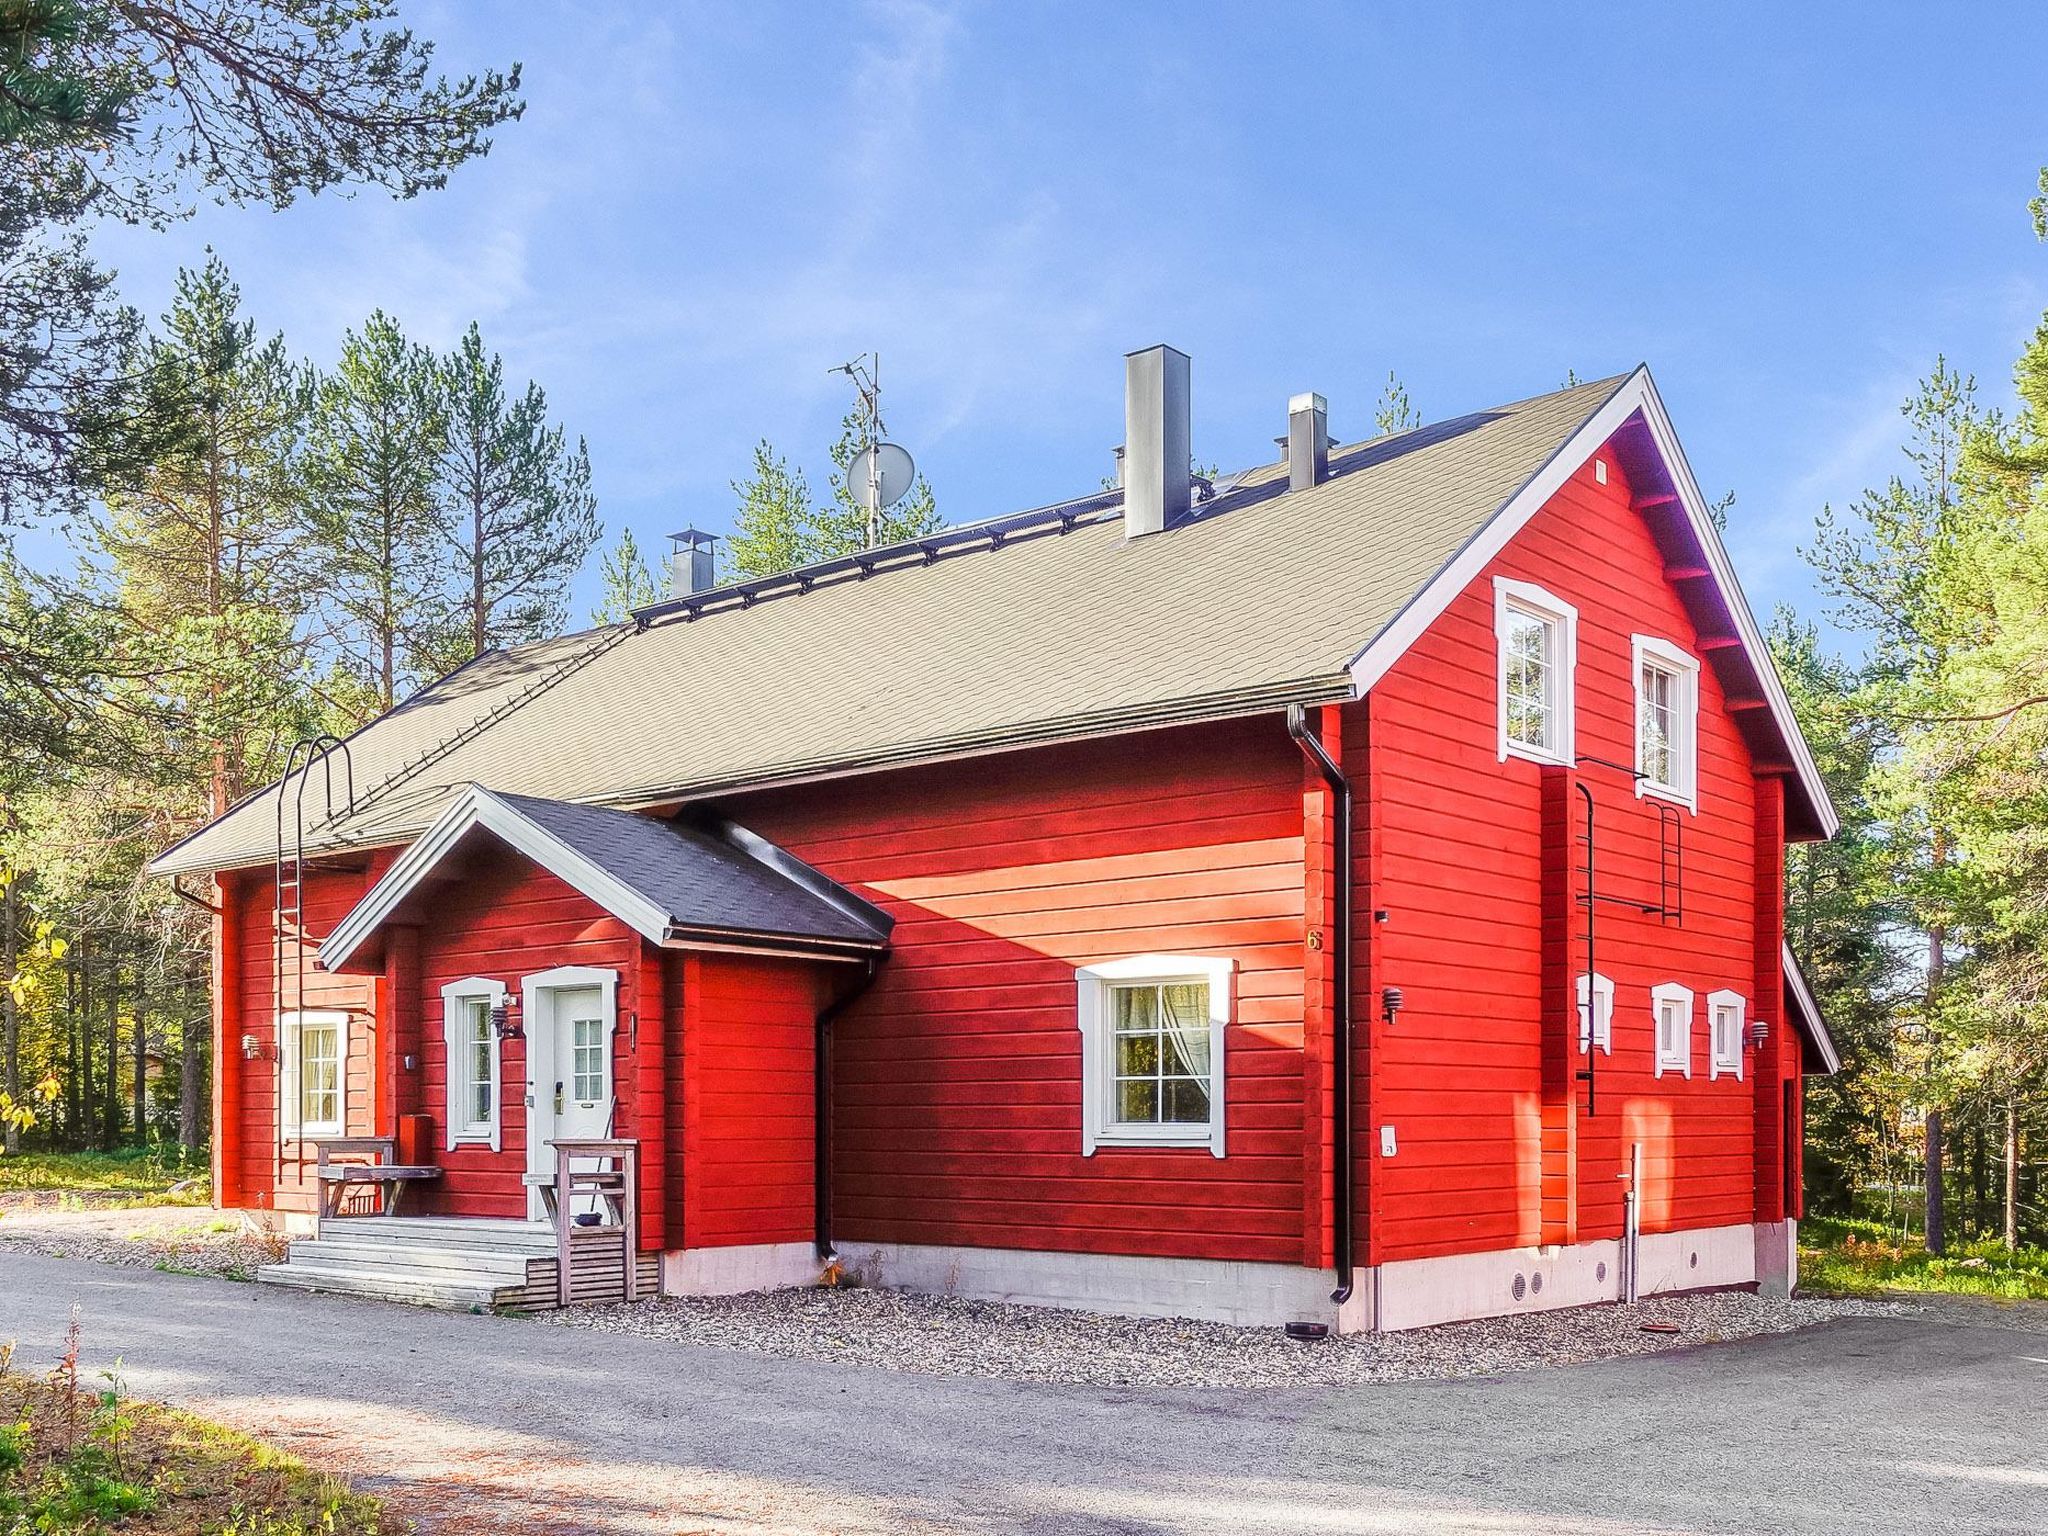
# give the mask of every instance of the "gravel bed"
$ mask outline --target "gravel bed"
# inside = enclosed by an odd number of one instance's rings
[[[225,1216],[204,1207],[112,1210],[13,1210],[0,1216],[0,1244],[58,1258],[84,1259],[111,1264],[250,1279],[256,1268],[283,1258],[283,1242],[246,1229],[239,1217]]]
[[[1194,1387],[1315,1386],[1480,1376],[1656,1352],[1795,1329],[1844,1317],[1897,1316],[1917,1309],[1897,1302],[1821,1298],[1773,1299],[1737,1292],[1654,1298],[1635,1305],[1590,1307],[1456,1324],[1404,1333],[1295,1341],[1278,1328],[1256,1328],[1182,1319],[1130,1319],[1068,1310],[864,1289],[795,1289],[717,1298],[671,1297],[540,1315],[551,1324],[808,1360],[874,1366],[921,1374],[1107,1386]],[[1645,1323],[1676,1324],[1677,1333],[1645,1331]]]

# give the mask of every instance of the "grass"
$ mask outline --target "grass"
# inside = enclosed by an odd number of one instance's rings
[[[106,1373],[97,1386],[78,1377],[78,1327],[74,1322],[64,1358],[47,1378],[10,1369],[11,1346],[0,1345],[0,1531],[40,1532],[52,1536],[276,1536],[396,1536],[409,1527],[377,1502],[291,1456],[234,1431],[180,1411],[124,1397],[117,1373]]]
[[[182,1161],[177,1148],[141,1147],[109,1152],[57,1153],[26,1152],[0,1156],[0,1206],[11,1196],[54,1195],[58,1204],[101,1209],[161,1205],[206,1206],[210,1201],[209,1168],[203,1152],[190,1162]],[[191,1187],[173,1189],[181,1183]]]
[[[2024,1246],[2010,1253],[1996,1240],[1949,1244],[1949,1254],[1939,1258],[1928,1255],[1917,1237],[1902,1238],[1897,1228],[1873,1221],[1810,1217],[1800,1223],[1800,1286],[1805,1291],[1868,1295],[1892,1292],[1969,1295],[2008,1299],[2048,1300],[2048,1249]]]

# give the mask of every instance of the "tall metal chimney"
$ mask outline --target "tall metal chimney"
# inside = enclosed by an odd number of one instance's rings
[[[1286,451],[1290,490],[1300,490],[1322,483],[1328,476],[1327,404],[1320,394],[1310,392],[1295,395],[1289,400]]]
[[[1173,518],[1186,513],[1190,506],[1191,422],[1191,366],[1189,356],[1169,346],[1159,345],[1126,355],[1126,421],[1124,467],[1124,519],[1127,538],[1161,532]]]
[[[672,543],[670,588],[672,597],[682,597],[706,591],[715,586],[714,555],[716,536],[690,527],[669,535]]]

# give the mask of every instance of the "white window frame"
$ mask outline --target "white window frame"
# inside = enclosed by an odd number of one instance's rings
[[[1746,997],[1732,989],[1720,989],[1709,994],[1706,1001],[1709,1034],[1710,1080],[1729,1074],[1741,1081],[1743,1075],[1743,1043],[1746,1020]],[[1720,1026],[1725,1015],[1732,1015],[1732,1027],[1725,1040]]]
[[[1694,992],[1677,982],[1662,983],[1652,989],[1652,1041],[1656,1077],[1675,1073],[1689,1079],[1692,1075],[1692,1039],[1694,1023]],[[1662,1021],[1664,1007],[1668,1002],[1682,1005],[1684,1021],[1675,1050],[1666,1051],[1664,1047]]]
[[[351,1042],[350,1016],[346,1011],[311,1009],[284,1012],[280,1017],[279,1035],[283,1057],[284,1103],[280,1106],[281,1132],[286,1139],[302,1140],[345,1136],[348,1117],[348,1070]],[[308,1025],[336,1028],[338,1039],[338,1058],[336,1120],[308,1123],[303,1120],[304,1087],[301,1077],[303,1055],[301,1043],[302,1030]]]
[[[1589,978],[1582,972],[1577,979],[1577,1004],[1579,1012],[1579,1047],[1582,1054],[1590,1054],[1591,1046],[1598,1045],[1604,1054],[1612,1055],[1612,1030],[1615,990],[1612,979],[1598,972],[1592,974],[1590,989],[1594,1002],[1590,1020],[1588,1014]]]
[[[1539,586],[1499,576],[1495,580],[1497,742],[1499,760],[1517,757],[1543,763],[1572,764],[1575,760],[1575,707],[1578,609]],[[1508,730],[1508,670],[1509,662],[1508,619],[1514,612],[1553,626],[1558,649],[1552,665],[1556,737],[1553,749],[1542,749],[1512,740]]]
[[[480,1000],[485,1003],[487,1013],[505,1002],[509,990],[502,981],[481,977],[467,977],[444,985],[441,990],[444,1010],[444,1039],[446,1071],[446,1107],[444,1149],[451,1150],[463,1144],[486,1145],[495,1152],[502,1149],[503,1080],[500,1039],[495,1029],[490,1032],[490,1066],[492,1085],[492,1112],[488,1122],[477,1122],[470,1117],[468,1054],[470,1044],[464,1019],[465,1005]],[[464,1063],[458,1076],[457,1061]]]
[[[1219,1159],[1226,1155],[1225,1139],[1227,1066],[1225,1052],[1226,1027],[1233,1012],[1235,960],[1210,956],[1149,954],[1094,963],[1077,969],[1077,1015],[1083,1051],[1082,1151],[1091,1157],[1099,1147],[1205,1148]],[[1202,983],[1208,987],[1211,1085],[1208,1122],[1152,1126],[1117,1124],[1111,1111],[1114,1082],[1111,990],[1118,985]]]
[[[1698,799],[1698,724],[1701,668],[1698,659],[1675,644],[1653,635],[1632,635],[1632,693],[1635,703],[1635,785],[1637,797],[1653,796],[1680,804],[1697,813]],[[1677,694],[1672,707],[1674,739],[1672,753],[1676,782],[1665,783],[1641,777],[1644,751],[1642,675],[1646,661],[1673,675]]]

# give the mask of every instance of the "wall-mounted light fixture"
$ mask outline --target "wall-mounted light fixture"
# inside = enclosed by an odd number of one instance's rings
[[[1384,1022],[1390,1027],[1394,1025],[1398,1014],[1405,1005],[1405,998],[1402,989],[1394,987],[1387,987],[1382,990],[1381,1003]]]
[[[241,1049],[244,1059],[254,1061],[262,1058],[265,1053],[261,1040],[255,1034],[244,1034],[241,1038]]]
[[[516,994],[507,993],[491,1010],[491,1024],[499,1041],[526,1039],[523,1025],[518,1016],[519,1004]]]
[[[1761,1049],[1767,1041],[1770,1033],[1770,1026],[1767,1020],[1760,1018],[1750,1020],[1747,1030],[1748,1042],[1753,1049]]]

